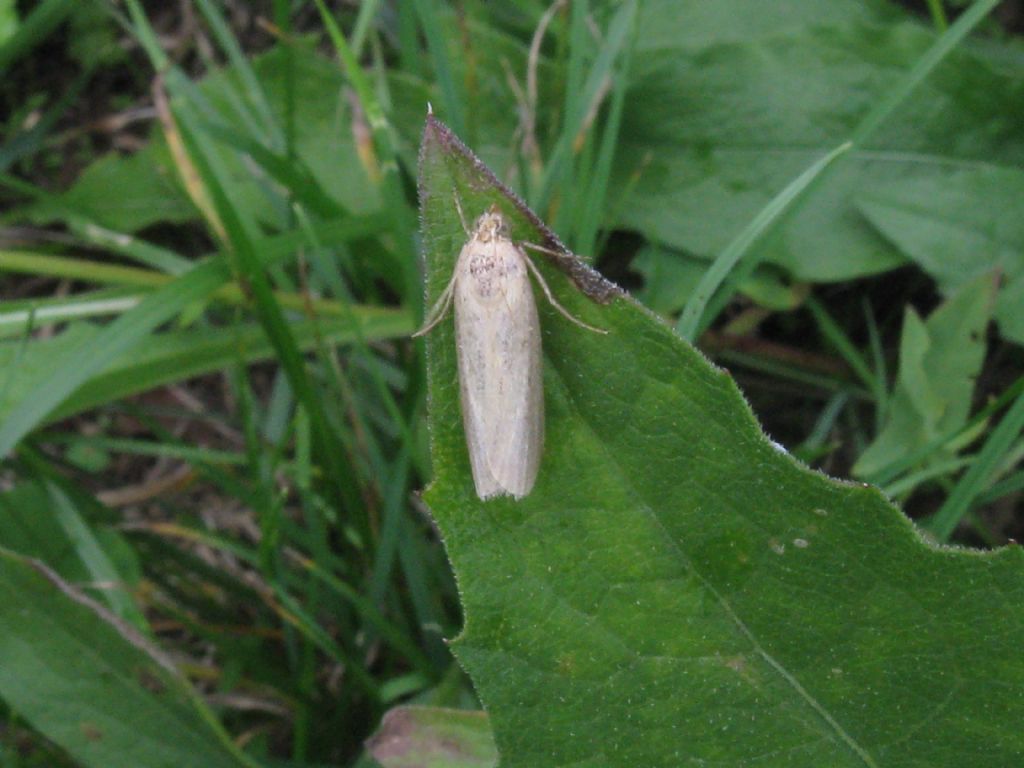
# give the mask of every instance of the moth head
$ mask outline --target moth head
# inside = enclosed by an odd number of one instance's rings
[[[496,206],[493,205],[477,219],[474,229],[474,237],[483,242],[488,242],[495,239],[508,239],[510,232],[506,219]]]

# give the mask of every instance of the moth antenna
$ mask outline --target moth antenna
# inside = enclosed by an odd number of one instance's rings
[[[445,318],[452,303],[454,288],[457,276],[457,272],[451,279],[439,298],[430,311],[423,327],[411,335],[414,338],[421,337],[438,325]]]
[[[536,278],[551,305],[558,310],[561,314],[574,323],[584,328],[597,333],[603,334],[607,334],[608,330],[592,326],[577,318],[565,309],[554,297],[542,275],[539,270],[529,257],[524,255],[524,259],[532,273]]]
[[[521,245],[532,250],[558,257],[563,257],[566,255],[564,252],[556,251],[552,249],[532,243],[524,242]]]
[[[457,191],[453,187],[453,198],[460,220],[463,229],[467,237],[471,236],[471,232],[467,225],[464,214]]]

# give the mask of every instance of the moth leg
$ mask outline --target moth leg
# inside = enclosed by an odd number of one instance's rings
[[[454,288],[458,274],[454,274],[436,303],[431,309],[425,321],[424,326],[411,335],[415,338],[425,335],[443,320],[451,306],[454,293]]]
[[[551,305],[558,310],[561,314],[574,323],[591,331],[603,334],[608,334],[607,330],[590,325],[577,318],[567,311],[554,297],[542,275],[539,270],[528,256],[523,259],[537,280]]]

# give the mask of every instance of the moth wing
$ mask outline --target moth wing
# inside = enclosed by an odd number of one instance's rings
[[[460,271],[455,290],[456,331],[463,421],[477,495],[483,499],[506,493],[520,499],[529,493],[535,481],[543,445],[543,397],[540,329],[536,306],[522,251],[509,240],[501,240],[475,246],[493,248],[493,256],[500,266],[493,294],[484,300],[480,296],[469,270],[468,244],[459,258]]]

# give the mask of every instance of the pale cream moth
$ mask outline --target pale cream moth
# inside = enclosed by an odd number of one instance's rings
[[[459,254],[452,277],[417,336],[427,333],[443,319],[453,303],[462,417],[476,493],[483,500],[506,494],[520,500],[532,490],[539,468],[544,440],[544,411],[540,324],[528,273],[532,271],[550,303],[567,318],[587,329],[605,333],[576,319],[557,302],[540,273],[519,244],[511,239],[507,221],[495,205],[478,218],[472,231],[465,229],[468,239]],[[463,213],[456,198],[460,219]],[[538,250],[548,250],[528,244]]]

